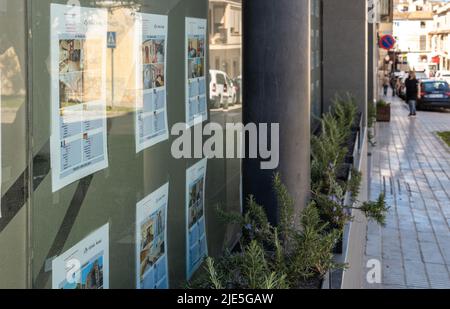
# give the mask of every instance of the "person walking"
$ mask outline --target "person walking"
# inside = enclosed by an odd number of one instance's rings
[[[388,91],[390,84],[390,80],[388,76],[389,75],[385,75],[383,82],[384,96],[386,97],[388,93]]]
[[[390,84],[392,91],[392,95],[394,98],[397,94],[396,87],[396,83],[397,79],[393,74],[390,80]]]
[[[409,117],[416,116],[416,107],[417,101],[419,97],[419,82],[416,78],[416,76],[415,72],[410,72],[408,77],[405,82],[406,92],[406,98],[409,105],[410,111]]]

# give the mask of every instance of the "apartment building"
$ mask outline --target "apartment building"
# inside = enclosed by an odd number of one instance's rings
[[[450,70],[450,57],[449,53],[450,49],[450,42],[449,38],[450,30],[450,4],[446,4],[438,8],[436,8],[432,24],[430,31],[428,35],[429,39],[430,48],[432,55],[432,62],[437,65],[437,70]]]
[[[436,1],[424,0],[394,0],[394,9],[398,12],[414,12],[425,11],[429,11],[432,9],[433,3]]]
[[[441,50],[439,46],[444,41],[439,36],[441,27],[445,24],[445,8],[449,5],[442,1],[428,0],[396,0],[394,3],[395,14],[394,15],[394,34],[398,40],[395,52],[396,52],[397,70],[403,71],[413,69],[430,73],[447,66],[445,54]]]
[[[209,4],[209,24],[210,46],[210,68],[226,72],[230,78],[235,79],[241,75],[242,37],[242,0],[211,0]]]

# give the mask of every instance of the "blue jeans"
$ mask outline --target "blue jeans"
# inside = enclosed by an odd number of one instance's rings
[[[410,110],[410,114],[415,115],[416,113],[416,100],[409,100],[408,102]]]

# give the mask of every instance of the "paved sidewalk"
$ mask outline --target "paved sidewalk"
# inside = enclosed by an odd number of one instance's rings
[[[388,97],[387,100],[392,102],[392,122],[377,124],[377,146],[373,149],[371,181],[370,190],[372,199],[376,199],[380,192],[385,191],[388,204],[392,207],[387,218],[387,227],[381,227],[373,223],[369,223],[366,250],[366,260],[376,259],[382,262],[382,284],[366,284],[364,288],[450,288],[450,150],[435,135],[435,131],[450,131],[450,112],[418,112],[417,118],[409,119],[407,105],[401,100]]]

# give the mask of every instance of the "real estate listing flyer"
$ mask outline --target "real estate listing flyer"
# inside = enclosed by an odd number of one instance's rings
[[[167,249],[167,218],[168,204],[169,184],[167,183],[144,199],[137,204],[136,213],[136,285],[137,289],[169,289]]]
[[[206,88],[206,77],[205,73],[206,63],[206,37],[207,19],[186,18],[186,50],[185,48],[186,57],[186,122],[189,128],[208,119]]]
[[[69,250],[52,261],[52,285],[53,289],[109,289],[109,224],[107,224],[87,237]]]
[[[186,224],[187,230],[186,234],[187,274],[187,279],[189,280],[202,263],[204,259],[208,254],[205,217],[205,192],[207,163],[207,159],[203,159],[187,170],[186,177]]]
[[[166,86],[167,49],[168,17],[163,15],[144,14],[142,13],[137,15],[136,22],[136,38],[137,44],[135,44],[138,64],[137,75],[136,79],[137,83],[136,108],[136,152],[138,153],[169,138],[167,113]]]
[[[51,107],[52,123],[51,146],[52,182],[54,192],[82,178],[108,167],[107,139],[106,100],[107,11],[103,9],[97,9],[51,4]]]

